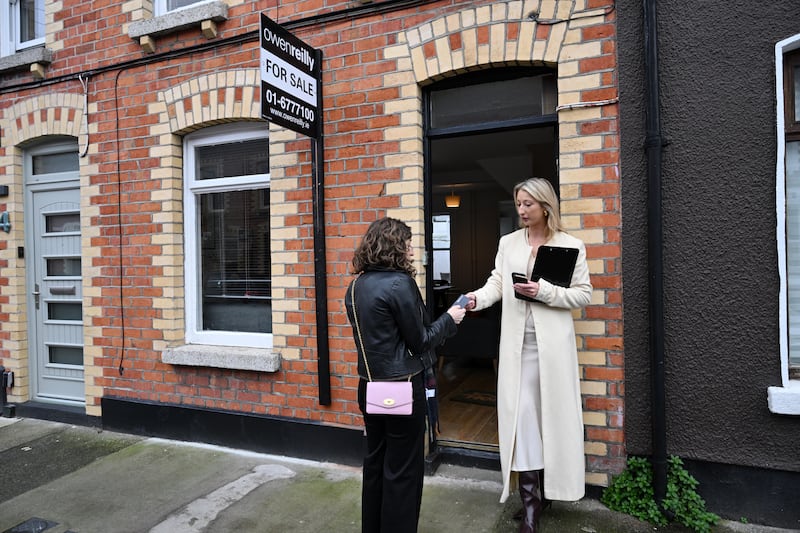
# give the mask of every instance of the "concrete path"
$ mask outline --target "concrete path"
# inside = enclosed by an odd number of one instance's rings
[[[308,532],[343,533],[360,531],[360,469],[350,467],[299,460],[211,446],[147,438],[34,419],[0,419],[0,533],[271,533]],[[419,533],[513,533],[519,527],[510,517],[519,504],[515,497],[504,505],[499,504],[500,476],[498,472],[442,466],[435,476],[426,477]],[[682,527],[659,528],[610,511],[596,501],[586,499],[575,504],[556,503],[542,521],[541,533],[682,532]],[[779,532],[783,530],[725,522],[714,531]]]

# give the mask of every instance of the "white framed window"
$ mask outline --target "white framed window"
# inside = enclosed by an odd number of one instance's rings
[[[4,28],[0,33],[0,56],[8,56],[30,47],[44,45],[45,39],[45,0],[0,0],[0,28]],[[10,31],[5,31],[6,27]]]
[[[800,415],[800,34],[776,43],[775,49],[777,117],[776,205],[778,268],[780,280],[779,323],[780,331],[781,387],[768,387],[768,402],[770,410],[774,413]]]
[[[211,0],[154,0],[155,11],[156,16],[163,15],[170,12],[194,6],[200,4],[209,2]]]
[[[267,125],[260,123],[238,123],[212,127],[187,135],[184,142],[184,226],[185,262],[186,341],[196,344],[272,348],[272,317],[270,223],[269,194],[269,142]]]

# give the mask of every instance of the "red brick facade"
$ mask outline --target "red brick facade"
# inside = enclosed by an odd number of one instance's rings
[[[25,261],[15,255],[25,239],[23,157],[27,145],[50,135],[72,136],[86,153],[80,160],[86,413],[102,417],[101,398],[110,397],[268,415],[356,428],[362,424],[355,400],[357,382],[353,341],[342,303],[353,250],[369,222],[387,214],[408,221],[420,246],[424,234],[422,87],[468,71],[505,66],[551,66],[558,70],[559,168],[563,216],[568,229],[586,241],[595,292],[592,303],[577,319],[586,426],[587,484],[605,485],[624,463],[623,402],[624,390],[615,14],[611,0],[507,2],[379,2],[313,1],[286,3],[227,1],[227,20],[213,24],[216,34],[208,39],[199,24],[136,41],[128,33],[131,24],[152,18],[149,0],[106,2],[67,0],[47,4],[47,47],[53,50],[53,63],[0,73],[0,182],[12,190],[1,206],[17,223],[0,245],[0,359],[18,377],[9,399],[21,404],[30,396],[26,311]],[[182,140],[187,133],[225,122],[260,121],[259,16],[263,12],[323,53],[325,233],[332,405],[319,405],[316,328],[310,140],[272,124],[270,130],[272,230],[273,352],[281,355],[278,372],[163,363],[163,350],[185,344]],[[332,15],[351,8],[349,16]]]

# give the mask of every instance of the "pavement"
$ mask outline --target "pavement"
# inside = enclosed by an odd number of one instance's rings
[[[343,533],[360,531],[360,469],[201,444],[166,440],[111,432],[100,429],[29,418],[0,418],[0,533],[265,533],[310,532]],[[500,472],[444,465],[434,475],[426,476],[419,533],[514,533],[518,527],[511,517],[520,504],[517,497],[500,504]],[[609,510],[597,501],[587,498],[575,503],[555,502],[542,518],[540,533],[689,532],[681,526],[658,527]],[[778,533],[790,530],[724,521],[714,528],[714,532]]]

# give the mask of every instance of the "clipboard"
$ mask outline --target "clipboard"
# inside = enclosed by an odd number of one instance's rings
[[[571,282],[572,277],[578,256],[579,250],[575,248],[562,247],[541,245],[538,250],[535,262],[531,276],[531,281],[537,281],[541,278],[546,280],[552,284],[564,287],[569,287]]]

